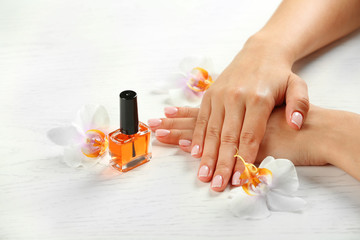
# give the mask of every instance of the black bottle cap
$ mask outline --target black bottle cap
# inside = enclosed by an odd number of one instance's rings
[[[127,90],[120,93],[120,131],[124,134],[128,135],[132,135],[138,132],[139,124],[138,116],[137,101],[137,93],[131,90]]]

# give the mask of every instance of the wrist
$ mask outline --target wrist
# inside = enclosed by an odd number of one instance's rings
[[[359,158],[360,154],[359,143],[360,145],[360,140],[357,133],[360,133],[360,115],[353,113],[344,111],[334,110],[329,110],[323,109],[325,118],[323,120],[327,131],[326,136],[326,141],[322,149],[322,153],[327,154],[328,163],[340,168],[346,172],[359,180],[360,180],[360,176],[358,173],[360,170],[360,163]]]
[[[293,50],[283,41],[280,39],[274,39],[270,34],[260,31],[250,37],[245,43],[241,52],[248,54],[254,55],[262,59],[272,61],[276,61],[276,62],[291,68],[295,61],[296,61],[296,57]]]
[[[334,126],[334,119],[328,115],[332,113],[325,109],[312,105],[311,105],[305,121],[299,133],[303,138],[303,142],[307,143],[306,149],[307,149],[307,165],[320,165],[333,164],[334,157],[334,142],[332,139],[334,134],[331,130]]]
[[[359,143],[359,138],[356,133],[360,132],[360,127],[359,123],[360,119],[360,115],[354,113],[342,111],[325,109],[318,107],[312,105],[305,122],[305,126],[300,130],[304,132],[306,139],[311,139],[308,143],[309,155],[311,159],[320,163],[333,165],[342,169],[354,177],[360,179],[358,172],[360,169],[360,163],[357,157],[360,155],[360,151],[358,147]]]

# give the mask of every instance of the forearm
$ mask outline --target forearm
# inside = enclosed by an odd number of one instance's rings
[[[360,0],[354,0],[284,0],[265,26],[250,39],[257,44],[268,44],[276,47],[279,51],[283,51],[289,61],[293,62],[340,38],[346,35],[360,27]]]
[[[284,118],[283,118],[285,110],[283,107],[276,108],[271,115],[267,127],[265,136],[261,145],[257,160],[259,162],[269,155],[279,158],[287,158],[294,162],[295,165],[301,165],[306,166],[331,164],[342,169],[360,181],[360,114],[343,111],[326,109],[311,105],[307,119],[300,131],[295,131],[287,126]]]
[[[322,118],[323,129],[327,129],[326,133],[325,130],[322,135],[323,143],[319,148],[325,160],[325,157],[329,163],[342,169],[360,181],[360,115],[351,112],[323,109],[322,109],[318,110],[319,118]]]

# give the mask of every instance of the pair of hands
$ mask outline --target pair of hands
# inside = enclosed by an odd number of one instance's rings
[[[264,51],[255,51],[251,46],[242,50],[208,90],[204,95],[200,109],[192,108],[179,108],[171,107],[165,108],[166,119],[152,119],[148,121],[150,128],[154,130],[159,141],[171,144],[179,144],[184,151],[191,152],[192,157],[201,158],[198,177],[201,181],[207,182],[212,180],[211,188],[216,191],[223,191],[230,180],[233,186],[243,185],[239,178],[243,170],[243,163],[234,157],[238,148],[240,154],[247,162],[254,163],[258,155],[260,146],[265,134],[270,116],[275,106],[286,103],[285,113],[282,117],[287,123],[288,131],[297,132],[301,127],[309,109],[309,103],[306,83],[291,71],[291,64],[274,54]]]
[[[279,130],[272,133],[281,134],[292,129],[292,140],[297,141],[304,130],[312,129],[308,136],[313,141],[315,134],[327,121],[317,119],[317,125],[307,125],[307,129],[301,129],[306,120],[309,109],[308,93],[306,83],[291,71],[292,65],[295,61],[340,38],[360,27],[360,2],[355,0],[349,1],[323,1],[283,1],[273,15],[261,30],[250,37],[241,51],[219,77],[216,81],[206,92],[199,110],[188,110],[173,108],[166,109],[167,119],[150,120],[149,124],[154,130],[160,127],[164,128],[156,131],[157,138],[161,141],[176,144],[166,135],[180,134],[180,146],[185,150],[191,151],[193,156],[201,159],[200,168],[198,172],[199,179],[203,181],[212,181],[212,188],[216,191],[223,191],[232,176],[232,185],[242,185],[238,178],[242,170],[242,163],[233,158],[237,148],[242,157],[248,162],[253,163],[258,155],[259,147],[269,127],[272,117],[271,113],[275,106],[286,104],[281,117],[287,129],[282,124]],[[188,120],[188,126],[178,125],[164,125],[171,118],[183,118]],[[354,165],[339,163],[352,174],[359,164],[352,156],[349,161]],[[357,153],[355,147],[347,145],[343,147],[344,152],[349,152]],[[333,123],[328,126],[334,128],[337,123]],[[357,128],[356,124],[350,124],[351,128]],[[277,126],[272,126],[276,131]]]

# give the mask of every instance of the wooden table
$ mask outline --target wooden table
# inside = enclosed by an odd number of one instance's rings
[[[299,195],[309,203],[304,213],[274,213],[268,218],[257,222],[235,218],[227,209],[228,190],[219,195],[209,190],[209,184],[199,182],[195,176],[199,161],[173,147],[153,141],[153,161],[127,173],[111,178],[102,178],[103,165],[88,169],[72,169],[61,162],[62,148],[53,144],[46,135],[50,128],[68,125],[83,104],[102,104],[109,110],[112,127],[118,127],[118,93],[125,89],[135,89],[139,94],[139,111],[141,120],[163,116],[166,96],[150,94],[157,82],[166,80],[169,75],[178,71],[178,65],[183,56],[204,55],[212,57],[218,72],[225,68],[247,39],[263,25],[278,5],[280,1],[118,1],[114,0],[96,1],[72,1],[19,0],[0,2],[0,110],[1,114],[0,175],[0,239],[162,239],[360,239],[360,182],[333,166],[297,168],[300,181]],[[356,33],[306,58],[296,65],[296,72],[308,82],[311,102],[324,107],[360,112],[360,32]]]

